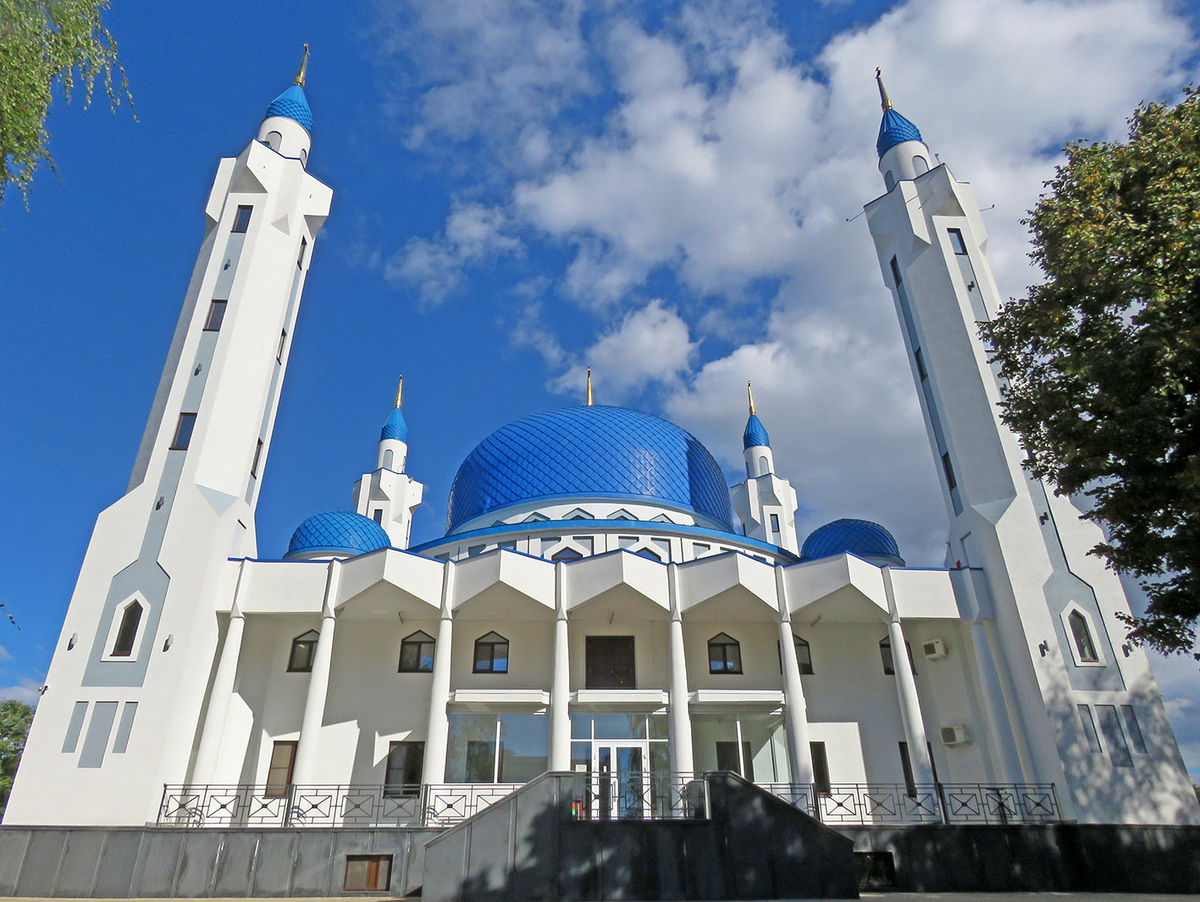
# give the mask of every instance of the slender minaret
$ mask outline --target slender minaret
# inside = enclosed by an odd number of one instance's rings
[[[230,558],[256,555],[254,517],[300,301],[316,235],[329,213],[332,191],[306,171],[313,118],[303,89],[308,49],[295,83],[270,104],[257,136],[236,158],[222,159],[205,208],[205,232],[126,494],[99,515],[78,579],[6,816],[6,823],[142,824],[153,820],[158,801],[128,789],[184,780],[194,751],[195,733],[222,625],[216,601],[230,590]],[[136,341],[121,352],[137,352]]]
[[[1003,392],[977,327],[998,308],[1000,297],[986,259],[987,235],[971,186],[957,180],[944,163],[930,168],[931,155],[916,126],[894,110],[876,70],[883,112],[877,147],[886,193],[865,206],[885,283],[892,291],[941,484],[949,521],[947,565],[962,569],[960,607],[969,621],[976,680],[986,705],[975,728],[983,738],[993,779],[1006,782],[1055,782],[1065,814],[1121,823],[1162,816],[1146,799],[1176,796],[1178,820],[1194,820],[1199,813],[1145,655],[1125,644],[1117,615],[1130,610],[1119,581],[1089,550],[1103,539],[1098,527],[1081,519],[1070,498],[1056,496],[1022,467],[1022,452],[1015,437],[1000,420],[998,405]]]
[[[413,513],[422,501],[424,486],[405,474],[408,430],[402,410],[403,377],[400,378],[394,406],[381,430],[377,453],[377,466],[374,472],[364,474],[354,485],[353,498],[356,511],[380,524],[390,537],[392,547],[405,549],[409,546]]]
[[[765,428],[757,416],[751,384],[747,383],[749,416],[743,437],[744,455],[747,480],[731,489],[733,505],[743,525],[745,535],[770,543],[790,552],[799,554],[794,518],[798,505],[796,493],[789,481],[775,474],[769,436]]]

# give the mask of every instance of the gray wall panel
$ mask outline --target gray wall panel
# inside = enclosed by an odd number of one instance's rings
[[[93,895],[98,898],[123,898],[129,896],[132,882],[138,864],[140,848],[146,840],[145,831],[125,830],[107,831],[103,854],[102,865],[97,871],[93,888]]]
[[[92,896],[93,887],[106,840],[106,833],[102,830],[90,830],[88,831],[73,831],[67,835],[65,848],[54,890],[54,896],[73,898]]]
[[[182,897],[195,897],[211,895],[211,883],[218,856],[222,851],[226,836],[225,831],[217,830],[198,830],[187,831],[187,841],[183,848],[176,874],[175,887],[172,895]]]
[[[52,896],[53,885],[66,839],[66,831],[53,829],[33,831],[24,859],[21,873],[17,883],[17,896]]]
[[[292,880],[292,895],[326,896],[330,894],[333,846],[334,838],[332,832],[322,831],[300,831],[298,834],[295,864]],[[341,875],[338,875],[337,892],[341,892]]]
[[[225,841],[213,881],[212,894],[219,897],[245,897],[251,894],[255,862],[258,850],[260,833],[245,831],[226,833]]]
[[[0,828],[0,895],[10,896],[15,894],[23,859],[30,840],[30,833],[26,830]]]
[[[292,871],[298,836],[294,832],[272,831],[265,831],[259,835],[258,852],[251,895],[256,896],[281,897],[289,895]]]
[[[184,847],[192,831],[159,830],[146,832],[140,855],[140,866],[132,889],[136,895],[148,897],[168,897],[174,894],[175,878],[181,860],[184,856]]]

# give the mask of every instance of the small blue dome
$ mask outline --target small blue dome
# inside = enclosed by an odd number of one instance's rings
[[[408,434],[407,424],[400,408],[396,407],[391,412],[380,433],[380,441],[392,439],[407,442]]]
[[[732,531],[732,516],[728,486],[719,465],[699,441],[683,429],[657,417],[624,408],[598,405],[561,408],[528,416],[500,428],[471,451],[458,470],[452,486],[447,521],[448,532],[481,515],[525,501],[578,496],[659,502],[696,513],[726,530]]]
[[[801,560],[805,561],[818,559],[846,552],[874,561],[880,561],[898,566],[904,566],[896,541],[887,529],[871,521],[856,519],[839,519],[820,527],[808,536],[801,549]]]
[[[297,122],[311,134],[313,123],[313,116],[304,89],[299,85],[293,84],[271,102],[267,109],[265,118],[278,116],[292,119]]]
[[[765,428],[759,419],[755,414],[750,414],[743,436],[743,445],[744,449],[759,446],[770,446],[769,436]]]
[[[921,134],[915,125],[893,109],[888,109],[884,111],[877,141],[877,153],[880,158],[891,148],[906,141],[923,141]]]
[[[305,520],[293,533],[285,558],[312,552],[328,552],[338,554],[357,555],[389,547],[390,539],[382,527],[371,519],[354,512],[335,511],[315,515]]]

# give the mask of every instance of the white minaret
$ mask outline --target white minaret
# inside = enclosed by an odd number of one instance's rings
[[[377,454],[377,466],[374,472],[365,474],[354,484],[353,495],[354,507],[359,514],[370,518],[383,527],[390,539],[392,547],[406,549],[409,545],[413,513],[422,501],[424,486],[405,474],[408,430],[401,408],[402,402],[403,377],[399,383],[394,407],[381,430]]]
[[[154,818],[158,800],[130,789],[183,780],[187,774],[214,654],[223,625],[215,612],[218,597],[229,592],[230,558],[256,555],[254,516],[304,283],[316,236],[329,213],[332,191],[306,172],[312,116],[303,88],[308,49],[295,83],[270,104],[258,135],[236,158],[222,159],[205,210],[205,233],[126,495],[100,514],[77,581],[5,818],[7,823],[142,824]]]
[[[794,518],[798,505],[796,493],[788,481],[775,474],[769,435],[757,416],[751,386],[747,383],[749,416],[743,437],[744,452],[747,480],[731,489],[733,505],[743,525],[745,535],[777,546],[787,551],[798,554],[799,550]]]
[[[865,206],[885,283],[892,290],[941,483],[950,523],[948,565],[964,568],[962,611],[969,620],[976,678],[989,709],[975,726],[985,738],[995,780],[1007,782],[1055,782],[1066,817],[1085,811],[1092,820],[1122,822],[1162,819],[1149,798],[1175,798],[1174,819],[1195,822],[1200,813],[1144,654],[1127,646],[1117,615],[1130,610],[1119,581],[1089,550],[1103,539],[1099,528],[1081,519],[1070,499],[1057,496],[1024,470],[1019,442],[1000,420],[997,404],[1003,393],[976,325],[996,312],[1001,300],[986,259],[987,233],[971,187],[957,180],[945,164],[929,168],[930,153],[916,127],[894,110],[879,79],[883,118],[876,147],[887,193]]]

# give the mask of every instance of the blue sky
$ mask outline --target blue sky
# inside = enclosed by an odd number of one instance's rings
[[[203,229],[202,209],[219,157],[235,155],[255,133],[267,103],[291,82],[304,40],[312,44],[308,91],[316,122],[310,171],[335,189],[333,211],[315,249],[258,513],[260,556],[281,555],[294,526],[314,512],[348,508],[351,483],[374,462],[374,441],[402,373],[410,435],[409,472],[429,487],[412,531],[415,543],[442,534],[447,491],[458,463],[490,430],[527,413],[580,400],[583,365],[593,365],[598,399],[659,413],[693,431],[737,477],[746,380],[750,378],[781,469],[799,489],[801,535],[838,516],[869,517],[890,527],[911,565],[941,564],[945,517],[900,335],[859,210],[882,190],[872,150],[879,117],[872,72],[883,65],[892,98],[958,176],[974,183],[992,235],[988,251],[1003,293],[1016,296],[1032,281],[1021,220],[1069,138],[1118,138],[1138,101],[1172,97],[1197,76],[1197,8],[1152,0],[1019,0],[771,3],[733,0],[654,4],[512,0],[251,4],[214,1],[206,4],[118,3],[105,20],[119,42],[137,110],[57,105],[48,121],[58,173],[39,172],[27,212],[13,189],[0,209],[0,302],[4,310],[0,520],[6,527],[0,598],[22,629],[0,622],[0,694],[31,699],[41,684],[96,514],[123,493]],[[1200,774],[1200,696],[1195,665],[1176,659],[1156,667],[1190,767]]]

